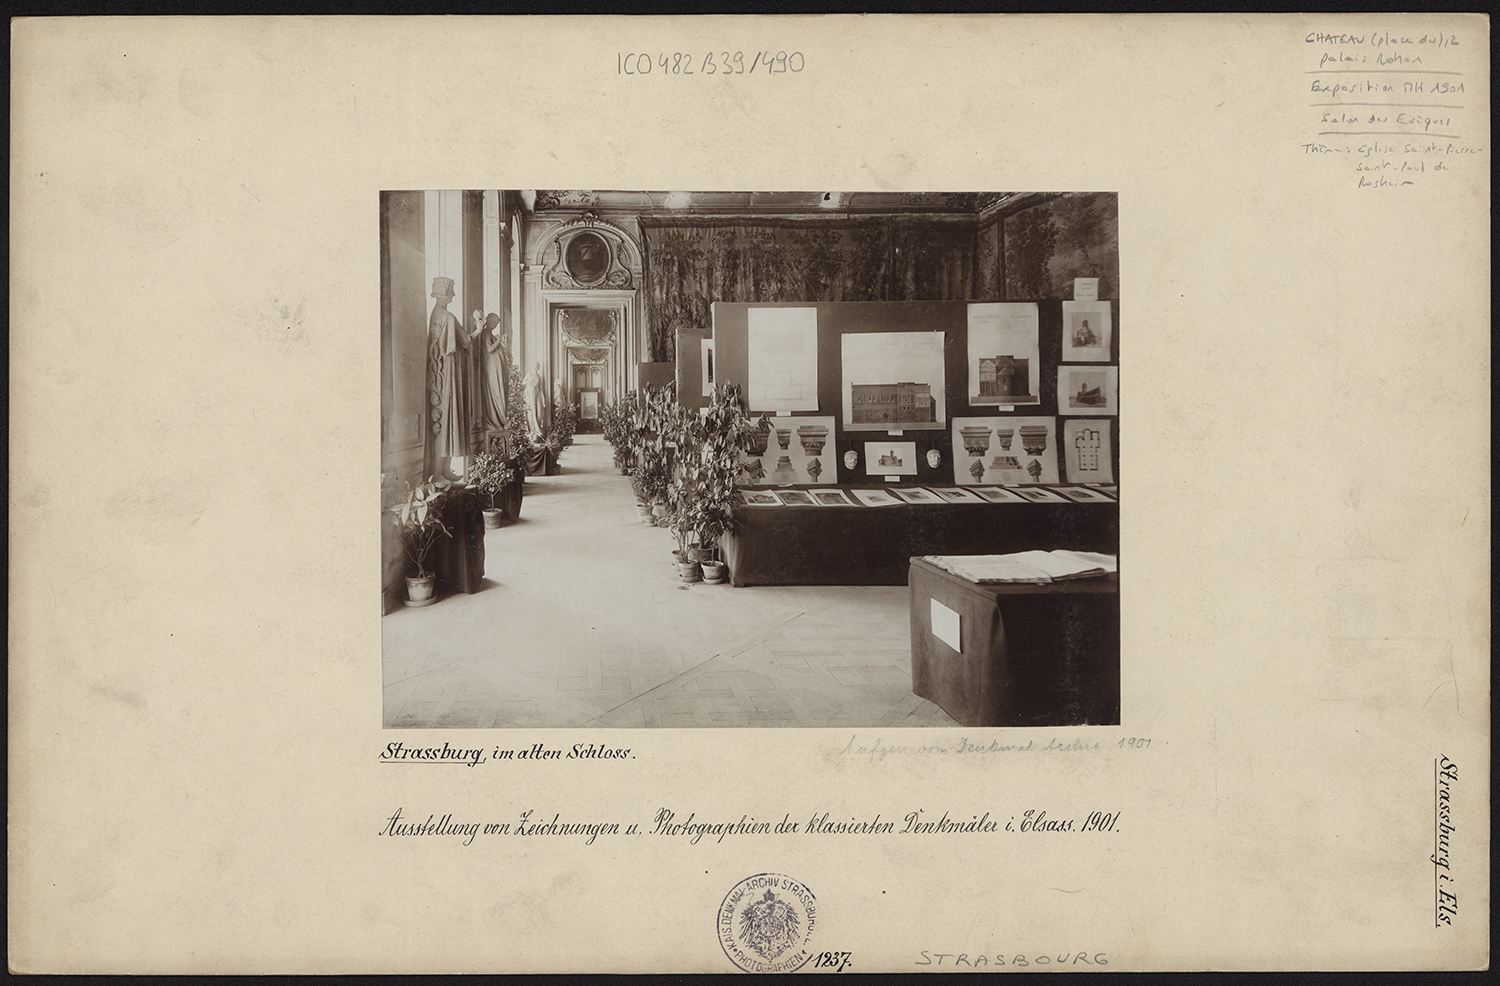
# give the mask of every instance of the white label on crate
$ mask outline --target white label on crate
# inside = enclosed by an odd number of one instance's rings
[[[960,639],[960,617],[958,613],[934,599],[930,599],[932,634],[956,651],[961,652]]]

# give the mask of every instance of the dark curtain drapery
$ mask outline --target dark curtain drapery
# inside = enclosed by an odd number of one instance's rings
[[[654,221],[641,219],[651,361],[674,360],[677,329],[711,326],[710,305],[716,301],[757,302],[825,302],[967,300],[974,298],[976,233],[972,225],[923,225],[877,221]]]

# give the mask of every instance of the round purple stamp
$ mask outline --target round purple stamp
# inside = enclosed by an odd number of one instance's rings
[[[717,913],[717,936],[726,955],[739,969],[754,973],[782,973],[798,970],[812,958],[811,941],[816,924],[816,900],[810,889],[784,874],[763,873],[741,880],[727,894]]]

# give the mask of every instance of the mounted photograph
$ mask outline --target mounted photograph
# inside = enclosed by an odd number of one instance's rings
[[[1024,211],[1028,230],[1112,198],[1110,193],[1002,192],[942,193],[440,189],[380,193],[382,600],[381,722],[384,728],[1101,726],[1120,723],[1118,571],[1100,571],[1091,590],[969,586],[951,571],[917,573],[921,557],[999,558],[1036,549],[1118,554],[1118,505],[1111,497],[1047,492],[1060,478],[1057,416],[1107,407],[1117,367],[1062,367],[1066,301],[1053,296],[1007,297],[1006,257],[1116,285],[1118,269],[1049,253],[1058,236],[1005,245],[1009,219]],[[1114,476],[1113,445],[1092,430],[1073,435],[1068,480]],[[959,615],[936,634],[928,622],[936,599]]]

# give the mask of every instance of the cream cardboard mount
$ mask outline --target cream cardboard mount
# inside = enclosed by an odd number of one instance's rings
[[[1485,968],[1489,925],[1489,475],[1486,400],[1438,401],[1488,393],[1489,22],[1478,15],[1270,16],[713,18],[239,19],[29,18],[12,23],[12,494],[8,942],[17,973],[703,972],[786,965],[863,972],[1059,967],[1119,970]],[[387,188],[546,187],[600,180],[608,187],[773,188],[870,189],[994,188],[998,160],[1010,188],[1117,189],[1121,201],[1121,307],[1138,328],[1113,343],[1132,383],[1121,457],[1133,494],[1122,514],[1122,726],[1084,730],[903,730],[900,710],[871,730],[396,731],[380,729],[379,514],[378,192]],[[1345,103],[1411,100],[1455,106],[1420,110],[1446,136],[1362,135],[1323,121]],[[380,759],[394,741],[422,749],[628,747],[631,758],[394,763]],[[1008,268],[1021,301],[1054,291],[1054,272]],[[1419,452],[1422,464],[1390,483],[1391,447]],[[1050,233],[1004,216],[988,241]],[[381,835],[397,811],[426,835]],[[1212,74],[1195,61],[1142,55],[1213,51]],[[512,216],[475,233],[509,237]],[[504,626],[474,628],[501,649]],[[1409,130],[1390,106],[1380,129]]]

